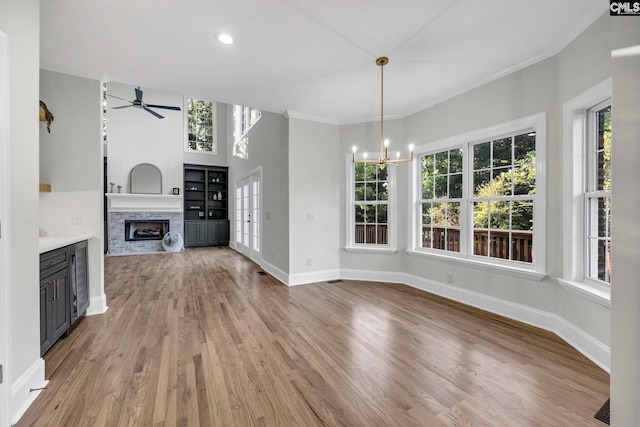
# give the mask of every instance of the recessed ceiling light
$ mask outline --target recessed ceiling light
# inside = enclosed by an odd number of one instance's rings
[[[217,33],[216,35],[216,39],[221,43],[227,45],[229,45],[233,43],[233,39],[230,34],[224,33]]]

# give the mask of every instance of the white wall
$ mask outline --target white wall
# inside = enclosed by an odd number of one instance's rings
[[[125,101],[108,97],[107,102],[107,155],[108,159],[107,170],[108,181],[122,186],[122,193],[130,193],[129,173],[134,166],[141,163],[151,163],[158,167],[162,174],[162,194],[171,194],[173,186],[182,189],[183,171],[184,109],[180,111],[163,110],[159,112],[165,117],[161,120],[141,109],[133,107],[122,109],[115,109],[111,107],[126,105]],[[148,103],[183,107],[183,95],[171,93],[140,87],[143,91],[143,101]],[[109,94],[126,99],[135,99],[134,86],[109,81],[107,88]]]
[[[336,161],[340,154],[339,129],[337,125],[319,123],[293,118],[289,118],[289,266],[289,284],[305,283],[339,278],[340,274],[340,219],[342,215],[340,197],[343,181],[339,181],[340,171],[344,169],[340,163]]]
[[[223,166],[227,166],[226,127],[226,104],[217,104],[217,135],[218,141],[217,154],[207,154],[184,151],[185,135],[184,127],[186,114],[183,95],[140,86],[143,93],[143,101],[150,104],[176,106],[180,107],[182,111],[156,109],[164,118],[160,119],[141,109],[132,107],[121,109],[112,109],[116,107],[126,105],[126,101],[107,97],[107,149],[105,154],[108,159],[107,173],[108,181],[122,186],[122,193],[130,193],[129,173],[134,166],[140,163],[151,163],[158,167],[162,174],[162,194],[172,194],[172,188],[177,187],[183,195],[183,163]],[[135,99],[134,86],[116,82],[107,82],[107,94],[130,100]]]
[[[7,371],[11,386],[11,409],[13,418],[29,402],[33,394],[28,388],[41,386],[44,379],[44,366],[39,355],[39,269],[38,246],[38,157],[39,15],[39,0],[14,0],[0,2],[0,27],[8,36],[9,59],[8,63],[9,79],[9,192],[8,196],[9,208],[8,222],[3,225],[2,236],[9,239],[9,251],[6,265],[10,270],[8,283],[1,283],[9,287],[11,330],[8,366]]]

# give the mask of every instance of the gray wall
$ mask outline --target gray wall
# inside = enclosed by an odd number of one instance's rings
[[[561,287],[555,281],[563,272],[563,245],[571,243],[562,241],[562,190],[563,168],[562,149],[563,139],[562,106],[564,102],[595,85],[611,75],[611,28],[617,21],[605,14],[569,45],[556,55],[498,79],[401,120],[385,121],[385,133],[397,147],[403,142],[421,145],[539,113],[547,113],[547,155],[545,161],[547,172],[546,214],[547,218],[546,243],[547,277],[540,282],[458,263],[406,254],[409,219],[409,168],[400,167],[398,171],[400,252],[395,255],[365,255],[341,252],[341,267],[343,271],[358,270],[375,270],[381,277],[402,278],[404,274],[423,279],[440,289],[443,284],[451,295],[460,294],[457,290],[478,296],[488,304],[485,308],[492,309],[494,304],[529,313],[528,322],[539,317],[539,326],[548,326],[560,320],[561,328],[578,334],[587,342],[595,346],[610,347],[610,309]],[[341,126],[342,161],[352,145],[359,145],[359,151],[377,151],[376,124],[366,124]],[[454,283],[446,284],[448,273],[454,273]],[[388,272],[397,273],[389,277]]]
[[[48,235],[75,235],[81,233],[95,236],[89,240],[90,307],[87,313],[101,313],[106,307],[104,294],[103,233],[103,175],[100,88],[101,82],[55,72],[40,70],[40,96],[54,115],[55,119],[51,126],[51,133],[47,133],[44,122],[40,126],[40,181],[52,185],[52,193],[40,193],[40,217],[39,224],[41,232]],[[80,215],[82,224],[72,224],[72,215]]]
[[[97,169],[100,165],[100,119],[101,115],[99,98],[100,94],[100,81],[92,80],[45,70],[40,71],[40,98],[45,102],[55,118],[51,126],[51,133],[47,133],[44,122],[40,127],[40,181],[53,185],[53,190],[62,192],[73,191],[97,190],[102,188],[102,177]]]
[[[336,162],[340,152],[339,127],[334,125],[289,118],[289,195],[289,263],[290,283],[303,283],[338,278],[340,266],[340,234],[341,200],[340,196],[344,181],[338,179],[343,168],[340,162]]]
[[[261,222],[263,226],[262,231],[262,259],[285,274],[289,271],[289,199],[288,195],[289,181],[288,161],[289,157],[288,136],[288,120],[283,115],[263,111],[261,118],[249,132],[249,154],[248,159],[242,159],[232,156],[233,136],[233,126],[229,125],[227,129],[227,147],[230,178],[229,183],[229,191],[233,192],[235,181],[261,166],[263,171],[263,205]],[[230,197],[229,210],[232,219],[235,215],[235,197]],[[231,123],[232,117],[232,105],[227,105],[227,123]],[[231,241],[235,242],[235,223],[231,220]]]

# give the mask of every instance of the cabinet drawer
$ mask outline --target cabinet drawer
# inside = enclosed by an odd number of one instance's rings
[[[40,255],[40,275],[41,279],[56,272],[60,270],[68,267],[68,251],[66,247],[47,252]]]

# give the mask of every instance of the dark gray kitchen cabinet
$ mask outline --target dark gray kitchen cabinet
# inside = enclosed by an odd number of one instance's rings
[[[207,241],[209,245],[228,245],[229,241],[229,220],[215,220],[213,221],[208,221],[207,234],[208,232]]]
[[[41,347],[41,355],[44,355],[67,330],[70,326],[69,281],[68,256],[67,248],[61,248],[41,255],[40,303]]]
[[[204,246],[208,245],[208,221],[184,221],[185,235],[185,246]]]
[[[40,349],[42,356],[56,343],[58,339],[67,333],[72,325],[85,314],[89,304],[88,247],[88,241],[81,242],[44,253],[40,255]]]

